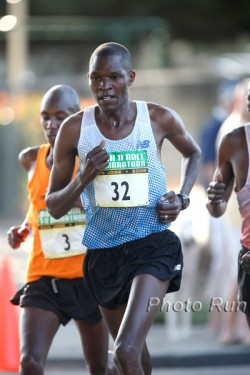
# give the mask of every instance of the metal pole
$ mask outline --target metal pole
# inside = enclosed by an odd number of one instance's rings
[[[25,73],[27,70],[27,58],[28,46],[26,21],[28,9],[28,0],[22,0],[16,3],[7,3],[7,14],[13,15],[17,17],[17,23],[13,30],[7,32],[6,39],[6,86],[8,87],[10,100],[9,105],[14,107],[14,103],[17,92],[22,92]],[[1,172],[3,180],[0,188],[1,198],[1,204],[0,211],[5,216],[18,216],[18,207],[20,206],[18,203],[20,196],[20,182],[18,177],[20,172],[20,167],[17,160],[19,151],[18,147],[19,133],[17,125],[19,125],[15,121],[11,124],[2,128],[1,132],[3,136],[2,148],[1,152],[2,156],[2,165],[3,167]]]
[[[7,10],[8,14],[14,15],[17,19],[17,23],[15,27],[7,33],[7,82],[9,87],[11,91],[18,89],[20,84],[23,80],[22,81],[22,76],[27,70],[28,43],[27,36],[27,24],[28,0],[21,0],[16,3],[7,3]]]

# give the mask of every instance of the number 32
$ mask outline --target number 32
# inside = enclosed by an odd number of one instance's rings
[[[112,186],[114,187],[114,192],[115,196],[113,197],[112,198],[113,201],[115,201],[119,200],[121,194],[123,193],[122,200],[130,200],[130,196],[128,194],[129,189],[129,185],[127,181],[123,181],[121,182],[120,191],[121,189],[125,190],[123,192],[119,192],[119,186],[117,182],[112,182],[111,185]]]

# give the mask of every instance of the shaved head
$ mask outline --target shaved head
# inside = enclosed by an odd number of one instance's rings
[[[41,107],[45,106],[44,105],[48,100],[57,102],[58,100],[63,98],[66,104],[67,109],[73,113],[78,112],[80,109],[80,99],[78,94],[72,87],[65,85],[56,85],[49,89],[44,96],[42,100]]]
[[[124,46],[120,44],[113,42],[110,42],[102,44],[95,49],[90,58],[89,66],[91,66],[93,62],[94,59],[98,57],[119,56],[121,57],[121,61],[123,64],[127,72],[129,72],[133,70],[132,65],[132,59],[129,50]]]

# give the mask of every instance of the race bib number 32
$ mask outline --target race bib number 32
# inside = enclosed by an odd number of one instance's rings
[[[134,150],[136,151],[116,152],[108,152],[109,156],[109,163],[108,167],[101,171],[95,179],[94,182],[96,205],[100,207],[123,207],[144,206],[148,205],[149,198],[148,197],[148,171],[147,150]]]

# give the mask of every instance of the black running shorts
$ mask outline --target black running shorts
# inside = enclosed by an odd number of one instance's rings
[[[66,325],[71,319],[78,320],[82,320],[89,325],[97,324],[102,318],[98,305],[91,295],[87,287],[83,278],[67,279],[54,278],[45,276],[35,281],[27,283],[21,290],[20,289],[11,300],[12,303],[21,307],[31,306],[36,307],[53,312],[57,315],[62,325]]]
[[[243,247],[239,253],[238,260],[238,294],[239,306],[242,312],[243,312],[247,315],[250,316],[250,274],[247,274],[243,269],[240,262],[241,262],[241,258],[245,253],[249,251],[249,250]]]
[[[181,244],[178,236],[168,229],[161,232],[152,234],[144,238],[129,242],[112,248],[88,250],[83,263],[85,280],[88,287],[99,305],[111,309],[117,308],[128,301],[131,285],[135,276],[142,274],[149,274],[161,280],[170,280],[170,285],[167,292],[173,292],[179,290],[181,281],[183,262],[183,258]]]

